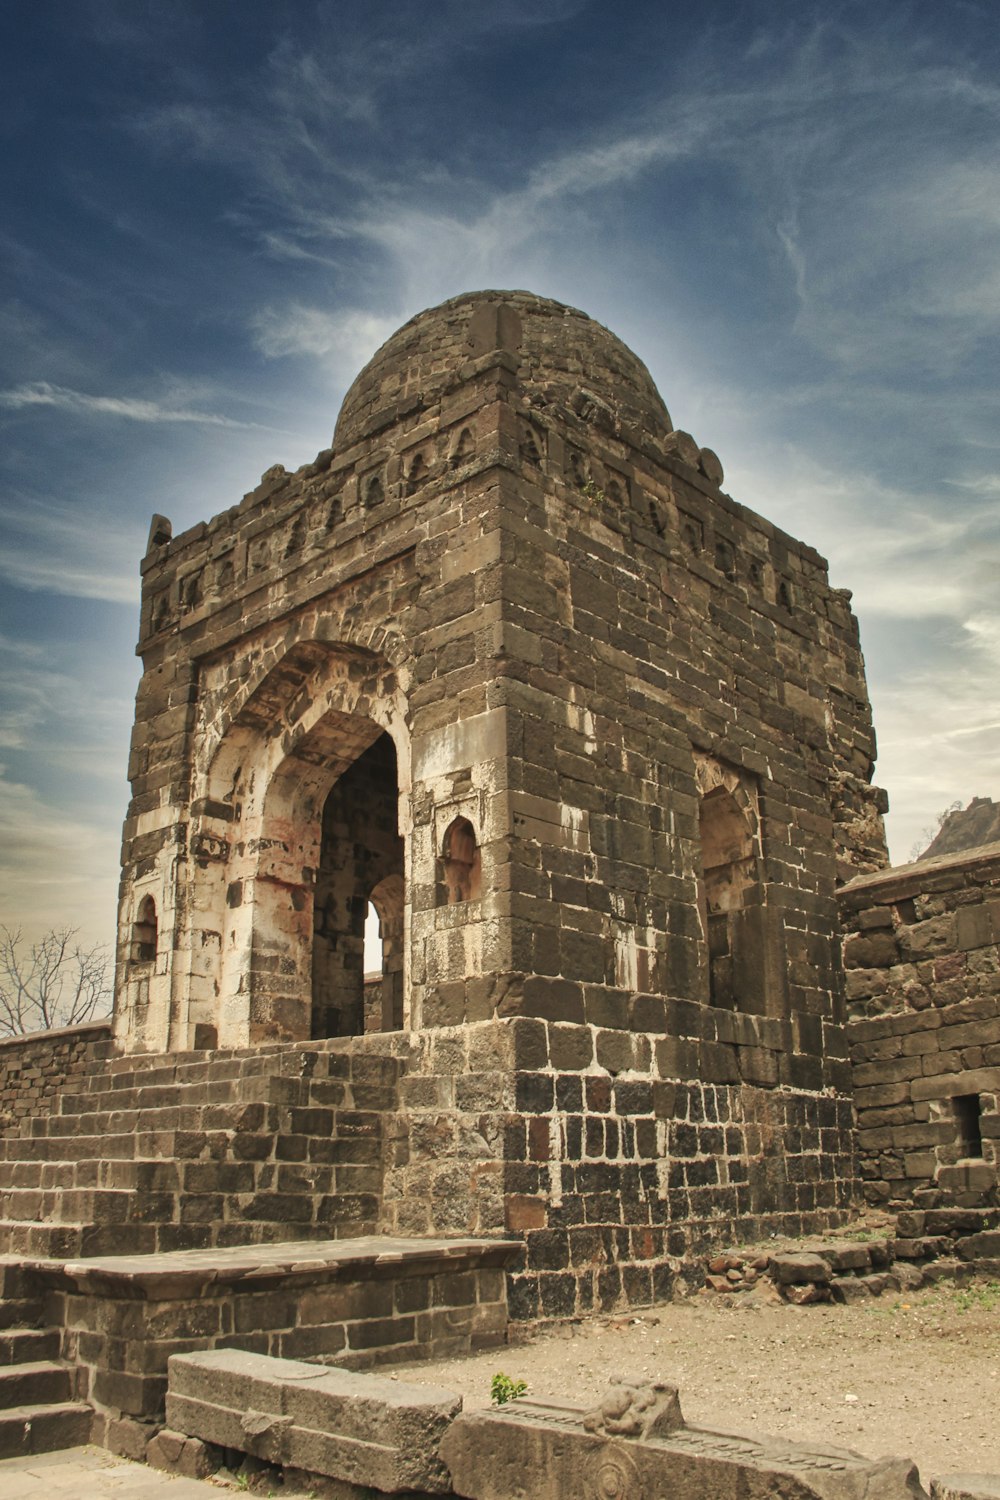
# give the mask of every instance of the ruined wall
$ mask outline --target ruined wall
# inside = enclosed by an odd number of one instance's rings
[[[30,1121],[50,1114],[63,1094],[75,1088],[91,1069],[110,1055],[111,1021],[98,1021],[75,1027],[0,1040],[0,1135],[11,1135],[26,1131]]]
[[[873,1202],[933,1207],[950,1203],[966,1206],[996,1203],[1000,1140],[1000,844],[932,859],[854,880],[839,893],[845,933],[844,950],[861,1167],[866,1195]]]

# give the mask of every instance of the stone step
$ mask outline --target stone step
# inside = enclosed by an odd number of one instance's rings
[[[27,1405],[0,1412],[0,1458],[24,1456],[87,1444],[90,1440],[94,1412],[87,1403],[66,1401],[58,1404]]]
[[[0,1159],[10,1161],[65,1160],[68,1136],[49,1137],[40,1133],[26,1137],[10,1138],[0,1143]],[[136,1134],[109,1133],[92,1135],[73,1135],[73,1156],[97,1156],[127,1158],[135,1155]]]
[[[34,1298],[23,1298],[13,1297],[0,1300],[0,1345],[5,1333],[23,1331],[36,1331],[40,1326],[44,1317],[44,1310],[41,1300]]]
[[[319,1192],[379,1191],[381,1141],[374,1136],[294,1139],[277,1133],[272,1144],[278,1160],[271,1159],[271,1142],[266,1158],[239,1159],[240,1143],[235,1143],[236,1160],[230,1153],[165,1160],[160,1158],[118,1159],[106,1153],[67,1160],[37,1159],[15,1162],[0,1161],[0,1202],[15,1202],[15,1194],[61,1194],[67,1204],[73,1201],[66,1196],[74,1191],[127,1190],[137,1194],[253,1193],[264,1190]],[[12,1210],[5,1216],[14,1219],[46,1217],[33,1210],[28,1214]]]
[[[352,1051],[348,1039],[331,1039],[293,1048],[280,1044],[273,1050],[263,1048],[239,1052],[216,1052],[172,1055],[144,1060],[133,1057],[118,1057],[83,1082],[79,1091],[83,1094],[97,1090],[120,1090],[247,1082],[277,1078],[312,1080],[336,1078],[386,1084],[394,1082],[405,1067],[405,1057]]]
[[[71,1400],[73,1395],[73,1372],[68,1365],[46,1360],[36,1360],[0,1367],[0,1410],[31,1405],[54,1404]]]
[[[21,1327],[4,1329],[0,1334],[0,1366],[4,1367],[42,1360],[58,1360],[61,1348],[61,1332],[60,1328]]]
[[[0,1221],[0,1254],[49,1259],[64,1259],[82,1255],[133,1254],[240,1242],[241,1236],[252,1241],[372,1232],[379,1215],[379,1195],[363,1182],[328,1192],[306,1193],[284,1183],[285,1191],[270,1189],[243,1195],[212,1193],[180,1195],[138,1195],[127,1190],[99,1195],[69,1193],[56,1203],[59,1216],[31,1218],[32,1201],[37,1195],[25,1194],[18,1202],[5,1202]],[[86,1217],[72,1217],[86,1209]]]
[[[15,1258],[0,1258],[0,1298],[4,1301],[19,1299],[33,1299],[37,1294],[37,1288],[30,1272],[24,1266],[20,1260]]]

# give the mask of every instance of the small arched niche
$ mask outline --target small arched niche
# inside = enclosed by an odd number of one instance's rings
[[[393,872],[379,881],[370,893],[364,932],[364,1031],[369,1032],[400,1030],[403,1025],[404,909],[404,882],[402,874]]]
[[[699,900],[708,950],[710,1004],[741,1007],[752,998],[748,993],[744,960],[746,956],[745,907],[758,908],[760,900],[755,840],[749,820],[733,793],[725,785],[718,785],[701,797],[699,820],[702,866]]]
[[[440,864],[439,905],[454,905],[479,899],[481,887],[481,859],[479,846],[472,823],[463,816],[457,816],[449,825],[443,837]]]
[[[132,964],[153,964],[156,958],[158,935],[158,928],[156,904],[152,895],[147,894],[140,901],[132,927],[130,950],[130,960]]]

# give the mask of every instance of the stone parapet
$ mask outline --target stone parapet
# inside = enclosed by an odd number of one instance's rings
[[[28,1131],[32,1119],[44,1117],[55,1109],[60,1098],[79,1086],[92,1068],[110,1055],[111,1021],[100,1020],[75,1027],[0,1039],[0,1137]]]

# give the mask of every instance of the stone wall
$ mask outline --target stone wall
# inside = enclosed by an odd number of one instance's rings
[[[482,1241],[420,1242],[362,1238],[341,1243],[319,1242],[307,1250],[286,1245],[206,1253],[178,1252],[161,1256],[94,1258],[61,1264],[53,1259],[22,1265],[22,1291],[41,1300],[48,1326],[62,1328],[62,1356],[76,1366],[77,1395],[105,1410],[140,1418],[162,1418],[169,1357],[194,1350],[235,1348],[294,1359],[311,1359],[356,1369],[423,1358],[444,1358],[503,1343],[506,1324],[503,1269],[511,1247]]]
[[[124,833],[115,1030],[121,1048],[140,1055],[298,1043],[362,1032],[377,1018],[362,1002],[361,926],[366,898],[383,916],[382,1027],[398,1038],[400,1109],[385,1112],[383,1213],[396,1232],[516,1232],[527,1237],[517,1304],[526,1317],[650,1299],[682,1245],[829,1224],[851,1206],[853,1173],[836,882],[886,863],[881,794],[872,785],[874,742],[855,619],[818,553],[728,497],[718,456],[675,427],[643,364],[585,314],[523,293],[480,293],[420,314],[378,351],[347,394],[330,449],[292,474],[276,467],[239,505],[177,537],[155,517],[143,570],[140,684],[130,766],[133,795]]]
[[[736,1241],[819,1231],[843,1221],[857,1193],[849,1100],[824,1092],[750,1086],[739,1079],[740,1043],[686,1039],[679,1063],[676,1039],[652,1033],[517,1018],[509,1022],[430,1030],[411,1040],[399,1088],[399,1111],[387,1125],[383,1228],[396,1235],[445,1233],[511,1234],[524,1243],[508,1274],[508,1302],[513,1321],[534,1321],[644,1305],[670,1294],[675,1275],[703,1251]],[[738,1023],[743,1043],[764,1051],[759,1024],[744,1018]],[[668,1023],[684,1032],[684,1017],[671,1012]]]
[[[938,858],[855,879],[840,891],[846,976],[861,1169],[869,1202],[933,1207],[952,1202],[966,1207],[997,1202],[1000,1134],[1000,844]]]
[[[52,1113],[60,1096],[76,1088],[89,1069],[110,1055],[111,1021],[97,1021],[80,1026],[0,1040],[0,1135],[26,1133],[30,1120]]]
[[[116,1028],[132,1051],[303,1038],[313,1032],[315,906],[331,861],[321,817],[332,787],[382,731],[393,740],[405,897],[401,983],[404,1024],[419,1029],[512,1014],[627,1029],[629,996],[646,994],[792,1023],[795,1053],[816,1060],[821,1025],[839,1022],[835,879],[886,862],[879,793],[870,785],[874,745],[855,619],[818,554],[726,496],[718,457],[675,428],[645,369],[620,342],[581,313],[518,292],[461,297],[402,328],[359,376],[344,403],[332,448],[293,474],[275,468],[240,505],[176,538],[158,517],[145,561],[140,649],[144,659],[130,767],[134,795],[125,831]],[[450,881],[450,839],[460,823],[473,843],[476,881]]]

